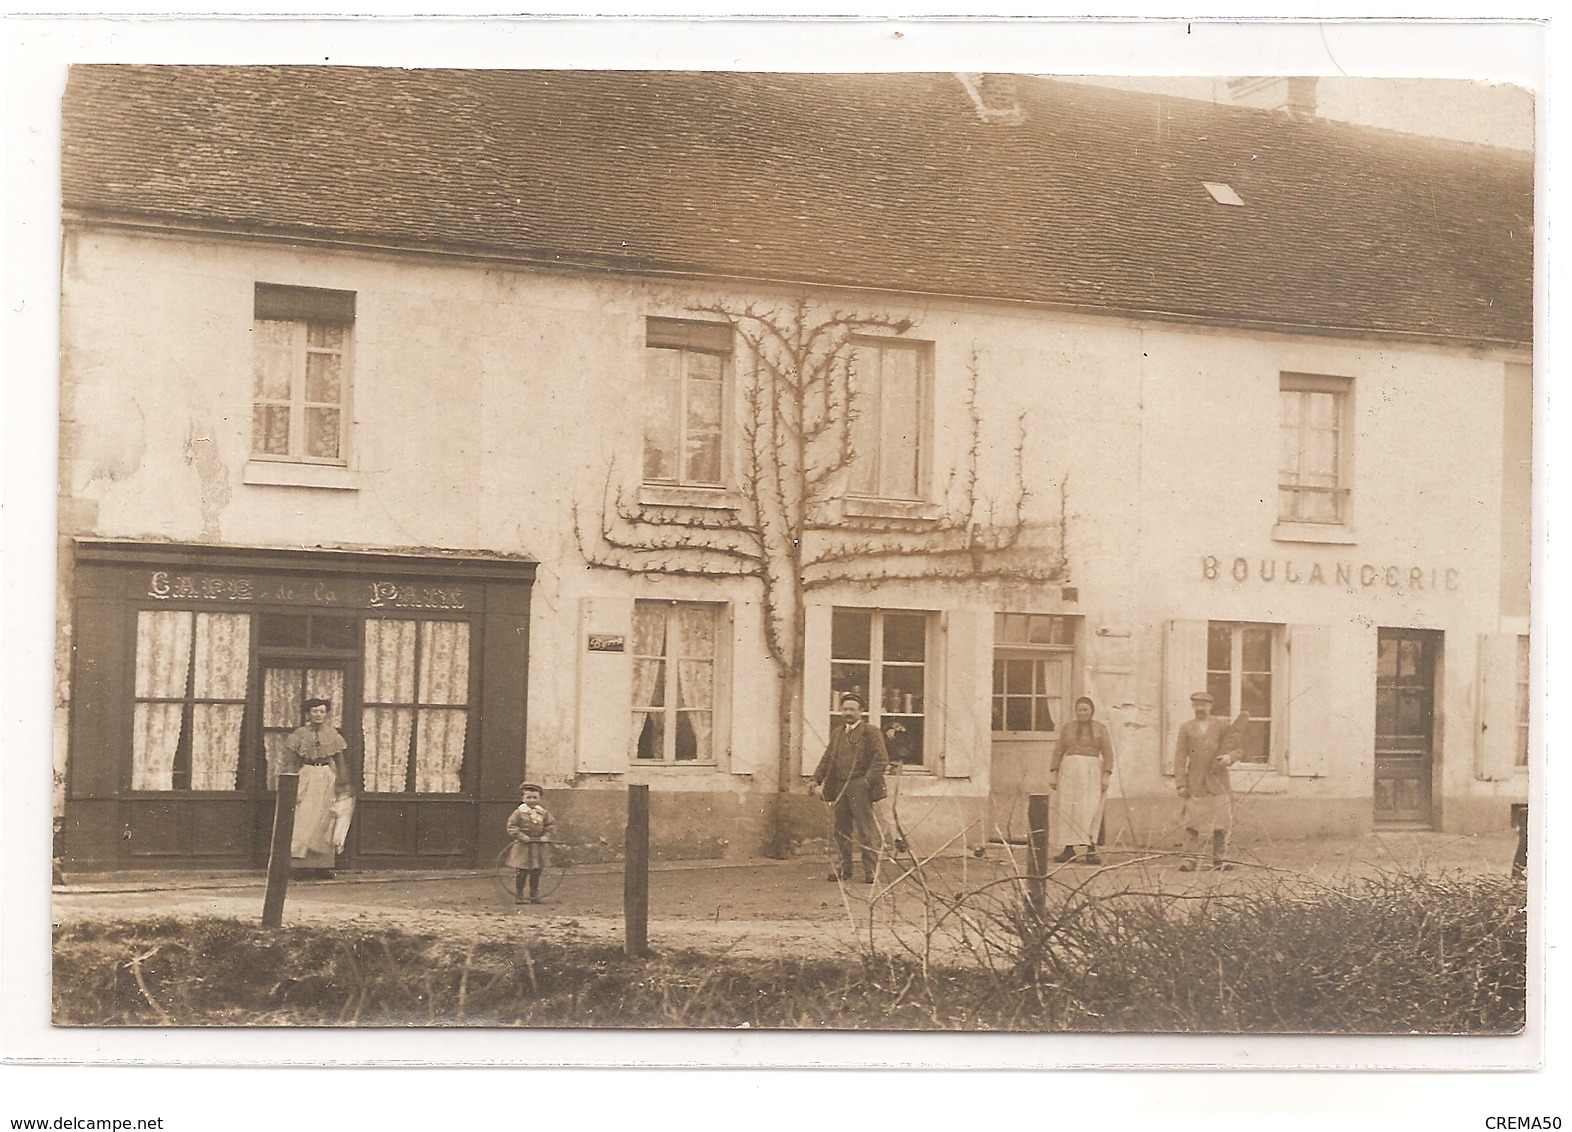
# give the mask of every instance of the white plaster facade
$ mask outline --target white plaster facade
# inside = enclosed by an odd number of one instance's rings
[[[1178,814],[1164,755],[1205,665],[1193,652],[1208,620],[1277,626],[1279,718],[1267,766],[1235,771],[1240,838],[1329,833],[1371,824],[1377,636],[1381,627],[1440,631],[1432,824],[1456,830],[1504,827],[1508,803],[1526,798],[1526,772],[1500,744],[1513,716],[1487,675],[1527,626],[1527,593],[1503,599],[1503,571],[1527,551],[1527,533],[1511,527],[1530,486],[1509,476],[1509,382],[1527,375],[1523,353],[1072,314],[1031,307],[841,291],[813,294],[827,305],[911,320],[907,338],[932,342],[934,392],[929,481],[934,498],[971,443],[965,383],[975,356],[983,497],[1010,492],[1016,421],[1025,421],[1026,520],[1068,556],[1064,584],[923,581],[830,586],[811,593],[805,643],[803,751],[792,755],[784,820],[799,841],[826,833],[804,790],[830,720],[830,616],[835,606],[928,612],[929,734],[924,768],[899,776],[902,822],[930,852],[1024,832],[990,789],[1000,753],[1034,766],[1023,788],[1037,789],[1050,745],[990,733],[995,613],[1060,614],[1078,619],[1072,694],[1092,694],[1113,730],[1119,758],[1106,830],[1112,843],[1166,843]],[[623,574],[587,568],[573,529],[573,504],[594,517],[611,478],[638,493],[645,318],[682,317],[715,300],[785,305],[799,293],[360,249],[79,224],[66,230],[62,335],[61,616],[57,770],[69,747],[72,538],[263,547],[502,554],[538,562],[530,608],[526,741],[516,769],[542,782],[578,822],[580,841],[616,848],[623,786],[648,781],[657,793],[656,844],[672,854],[752,856],[767,844],[777,776],[775,676],[763,646],[759,594],[753,581]],[[351,419],[346,468],[309,468],[251,460],[252,301],[257,282],[354,292]],[[588,651],[589,634],[629,635],[635,599],[722,604],[714,765],[646,766],[629,761],[632,666],[626,653]],[[1278,397],[1284,372],[1352,379],[1351,522],[1339,541],[1304,541],[1277,530]]]

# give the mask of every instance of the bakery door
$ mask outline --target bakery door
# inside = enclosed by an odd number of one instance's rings
[[[1433,781],[1435,681],[1442,635],[1436,631],[1381,628],[1378,633],[1378,649],[1374,768],[1374,821],[1381,826],[1430,826],[1433,819],[1432,791]]]

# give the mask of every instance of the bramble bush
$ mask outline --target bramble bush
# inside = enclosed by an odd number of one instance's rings
[[[1131,894],[1083,901],[1069,916],[1021,918],[1020,978],[1051,1010],[1053,1028],[1143,1032],[1364,1033],[1512,1033],[1524,1026],[1526,998],[1526,909],[1520,889],[1496,878],[1451,878],[1393,872],[1312,887],[1292,878],[1223,895]]]
[[[1526,914],[1522,888],[1503,880],[1394,872],[1324,884],[1287,877],[1220,890],[1168,894],[1133,883],[1118,889],[1083,886],[1058,890],[1038,913],[1013,881],[957,892],[924,891],[916,937],[838,957],[744,958],[679,950],[635,960],[610,945],[461,939],[357,926],[303,926],[274,931],[218,918],[83,923],[55,929],[53,996],[57,1025],[198,1026],[477,1026],[1304,1033],[1513,1033],[1524,1027],[1526,999]],[[945,948],[926,946],[942,933],[949,933]]]

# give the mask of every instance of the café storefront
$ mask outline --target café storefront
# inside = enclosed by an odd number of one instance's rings
[[[485,830],[501,829],[523,776],[530,595],[535,563],[514,559],[313,550],[239,549],[83,540],[74,545],[71,699],[62,854],[68,867],[261,867],[266,863],[283,740],[302,722],[304,699],[331,699],[330,721],[345,737],[359,804],[341,863],[349,867],[472,867],[490,852]]]

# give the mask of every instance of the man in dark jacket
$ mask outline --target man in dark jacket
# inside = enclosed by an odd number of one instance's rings
[[[882,794],[883,778],[888,758],[882,734],[863,720],[861,699],[851,692],[841,697],[841,719],[833,725],[832,737],[813,777],[814,789],[832,807],[834,836],[839,855],[839,869],[827,878],[833,881],[851,880],[853,837],[860,851],[865,883],[873,883],[880,839],[872,808],[873,801]]]

